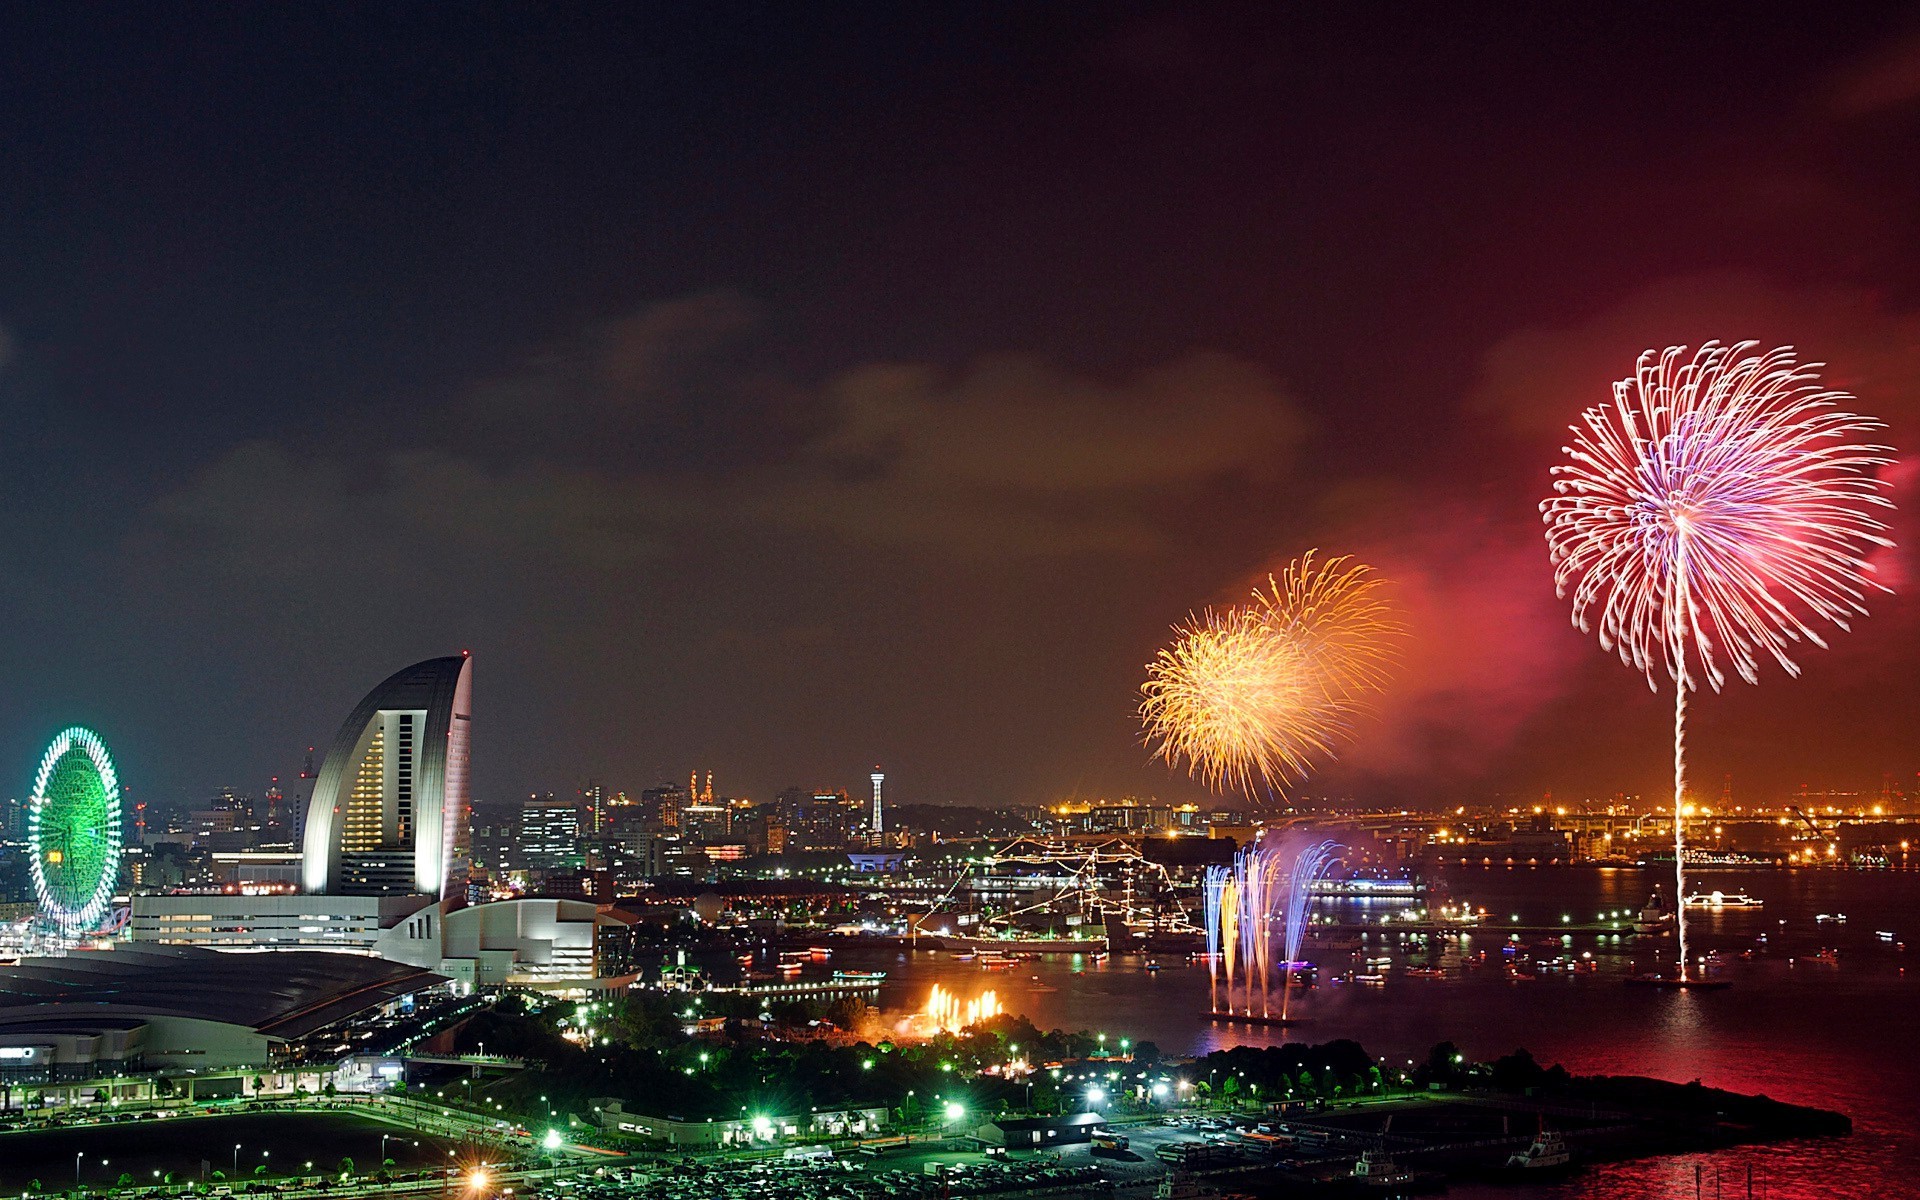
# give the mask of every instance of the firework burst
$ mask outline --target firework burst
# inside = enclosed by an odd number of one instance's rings
[[[1717,692],[1729,670],[1757,683],[1760,662],[1769,656],[1791,675],[1802,643],[1824,647],[1823,628],[1848,629],[1876,584],[1866,557],[1873,547],[1891,546],[1881,514],[1890,507],[1877,469],[1891,462],[1890,449],[1869,440],[1883,424],[1837,407],[1851,396],[1823,388],[1812,366],[1798,365],[1789,347],[1752,355],[1756,342],[1728,346],[1709,342],[1689,359],[1685,346],[1642,354],[1633,377],[1615,383],[1613,403],[1587,410],[1541,508],[1560,595],[1571,596],[1573,621],[1657,686],[1662,676],[1674,684],[1676,877],[1681,979],[1687,978],[1683,819],[1686,696],[1703,680]]]
[[[1246,606],[1206,611],[1175,628],[1175,640],[1148,665],[1140,709],[1146,739],[1157,756],[1180,765],[1215,791],[1230,785],[1251,795],[1257,783],[1272,788],[1305,778],[1316,762],[1332,756],[1370,697],[1386,684],[1401,627],[1379,594],[1380,583],[1367,568],[1339,557],[1316,565],[1311,553],[1293,562]]]

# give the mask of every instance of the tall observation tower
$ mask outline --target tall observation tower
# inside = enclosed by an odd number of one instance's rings
[[[870,776],[872,787],[871,831],[876,835],[881,834],[884,830],[882,794],[884,775],[877,764]]]

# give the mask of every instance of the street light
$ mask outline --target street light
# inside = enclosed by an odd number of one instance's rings
[[[945,1104],[944,1111],[945,1117],[948,1123],[956,1123],[964,1117],[966,1111],[964,1105],[957,1101],[949,1101]]]
[[[233,1178],[237,1179],[238,1175],[238,1166],[237,1168],[238,1155],[242,1145],[237,1142],[234,1146],[233,1165]]]

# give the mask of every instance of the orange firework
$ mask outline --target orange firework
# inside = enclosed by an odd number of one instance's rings
[[[958,1033],[973,1025],[1000,1015],[1003,1011],[994,990],[983,991],[976,999],[965,1000],[936,983],[932,988],[927,1004],[920,1015],[925,1024],[937,1032]]]
[[[1270,787],[1304,779],[1316,762],[1332,756],[1365,704],[1387,683],[1403,628],[1380,595],[1381,584],[1366,567],[1339,557],[1316,565],[1311,552],[1290,564],[1244,607],[1206,611],[1175,628],[1176,639],[1149,664],[1140,712],[1149,746],[1171,764],[1186,762],[1189,772],[1215,790],[1231,785],[1251,795],[1256,781]]]

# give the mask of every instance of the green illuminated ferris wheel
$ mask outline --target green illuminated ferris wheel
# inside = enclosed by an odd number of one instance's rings
[[[103,741],[91,730],[75,726],[58,733],[42,759],[31,796],[29,822],[31,872],[41,912],[68,935],[84,933],[98,925],[106,915],[117,883],[122,847],[122,804],[117,773]]]

